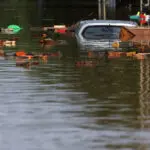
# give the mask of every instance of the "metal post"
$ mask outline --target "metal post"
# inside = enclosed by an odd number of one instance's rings
[[[98,0],[98,19],[101,19],[101,0]]]
[[[140,0],[140,12],[144,11],[143,10],[143,5],[142,7],[143,3],[143,0]]]
[[[106,20],[106,0],[103,0],[103,19]]]
[[[107,18],[111,19],[115,19],[116,17],[116,0],[107,0],[108,6],[108,11]]]

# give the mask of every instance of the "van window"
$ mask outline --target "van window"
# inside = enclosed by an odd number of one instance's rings
[[[97,40],[100,39],[119,39],[119,38],[121,27],[117,26],[88,26],[90,27],[86,27],[83,31],[82,34],[85,39]]]

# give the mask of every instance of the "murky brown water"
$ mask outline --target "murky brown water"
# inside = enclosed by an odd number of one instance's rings
[[[49,60],[48,64],[36,66],[33,66],[29,69],[18,67],[15,66],[15,62],[12,60],[0,60],[0,143],[0,150],[47,150],[51,149],[56,150],[62,150],[77,149],[81,150],[86,149],[101,150],[99,149],[108,150],[117,150],[115,149],[128,150],[134,149],[147,150],[150,148],[149,121],[149,90],[150,86],[149,75],[149,71],[150,61],[143,61],[139,62],[134,60],[112,60],[107,63],[103,62],[98,68],[76,68],[73,61],[67,61],[55,59],[53,60]],[[143,74],[143,69],[145,70]]]
[[[139,61],[128,59],[115,59],[107,62],[101,61],[101,64],[95,68],[76,68],[73,60],[50,59],[47,64],[35,65],[28,69],[27,68],[17,67],[14,59],[4,60],[0,58],[0,150],[85,150],[150,150],[150,114],[149,110],[150,84],[150,60]],[[17,1],[11,0],[10,6],[18,10],[12,11],[8,11],[1,9],[3,18],[1,22],[1,26],[5,26],[13,22],[23,26],[23,30],[20,35],[19,45],[17,49],[24,49],[29,51],[38,49],[37,44],[37,40],[31,38],[28,28],[29,22],[28,9],[25,7],[20,7],[17,5]],[[5,51],[15,51],[8,47]],[[22,1],[21,6],[25,4],[26,1]],[[19,15],[19,17],[14,19],[14,15]]]

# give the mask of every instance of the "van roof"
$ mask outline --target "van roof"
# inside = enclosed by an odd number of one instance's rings
[[[95,25],[93,24],[98,25],[110,25],[119,26],[123,26],[134,27],[139,25],[135,22],[131,21],[117,20],[97,20],[93,19],[95,20],[83,20],[79,22],[79,23],[83,25],[84,24],[88,24],[89,23]]]

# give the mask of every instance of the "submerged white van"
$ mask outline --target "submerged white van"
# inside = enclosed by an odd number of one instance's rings
[[[87,50],[93,51],[97,51],[116,50],[116,49],[120,50],[121,48],[120,46],[116,46],[115,48],[114,43],[118,43],[122,41],[126,41],[129,40],[135,36],[135,35],[126,28],[124,27],[130,27],[130,28],[139,26],[138,25],[137,23],[130,21],[112,20],[84,20],[86,21],[81,21],[77,23],[75,28],[74,31],[74,37],[76,41],[77,46],[80,50],[81,51],[89,51]]]

